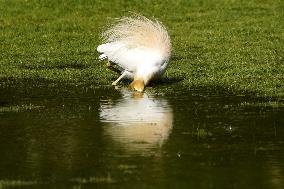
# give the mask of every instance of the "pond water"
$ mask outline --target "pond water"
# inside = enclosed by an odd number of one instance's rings
[[[0,85],[0,188],[138,188],[175,188],[179,189],[186,188],[200,189],[217,188],[271,188],[280,189],[284,188],[284,107],[253,96],[239,96],[220,91],[200,90],[177,90],[171,94],[154,92],[149,87],[144,94],[135,93],[125,88],[115,89],[111,86],[91,87],[82,87],[55,86],[51,83],[36,84],[23,83],[17,84]]]

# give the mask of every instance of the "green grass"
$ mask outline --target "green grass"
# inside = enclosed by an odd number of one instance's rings
[[[220,88],[238,93],[252,93],[261,96],[284,98],[284,0],[192,0],[152,1],[148,0],[140,1],[104,1],[78,0],[70,1],[0,0],[0,86],[10,81],[32,80],[39,81],[46,80],[60,83],[106,85],[111,84],[112,80],[117,76],[106,69],[105,64],[97,60],[96,46],[100,44],[100,33],[113,18],[129,15],[129,11],[143,14],[149,17],[156,17],[166,25],[172,38],[173,53],[169,68],[165,75],[166,80],[173,81],[168,83],[170,88],[177,86],[185,90],[196,88],[211,88],[216,89]],[[159,81],[153,86],[160,90]]]

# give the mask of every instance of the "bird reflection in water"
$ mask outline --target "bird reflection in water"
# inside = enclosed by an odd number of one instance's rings
[[[120,145],[128,151],[137,152],[147,152],[160,147],[167,139],[171,131],[173,124],[173,115],[172,110],[167,101],[167,100],[161,97],[157,98],[148,93],[133,93],[133,91],[125,90],[121,90],[123,96],[120,100],[113,102],[105,102],[100,105],[100,118],[104,125],[104,131],[106,135],[111,137],[115,143]]]

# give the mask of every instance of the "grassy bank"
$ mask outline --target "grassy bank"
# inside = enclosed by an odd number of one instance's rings
[[[219,88],[244,93],[251,92],[261,96],[284,97],[284,1],[280,0],[233,0],[151,1],[90,1],[86,0],[78,1],[58,1],[14,0],[10,1],[0,0],[0,82],[2,86],[11,81],[31,80],[38,81],[46,80],[56,83],[63,83],[105,85],[110,84],[117,76],[106,69],[104,64],[97,60],[96,46],[100,43],[99,34],[113,18],[129,15],[129,11],[141,13],[149,17],[154,16],[163,22],[169,30],[172,39],[173,49],[173,54],[169,68],[164,77],[170,87],[177,86],[186,90],[197,87],[212,88]],[[159,90],[159,82],[156,82],[157,90]]]

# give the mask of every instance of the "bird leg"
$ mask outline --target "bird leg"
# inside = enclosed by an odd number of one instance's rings
[[[116,72],[117,73],[121,73],[121,69],[120,71],[117,67],[113,66],[116,65],[108,61],[107,64],[107,68],[111,70],[112,71]]]
[[[112,83],[112,85],[116,85],[127,73],[127,71],[124,71],[120,77]]]

